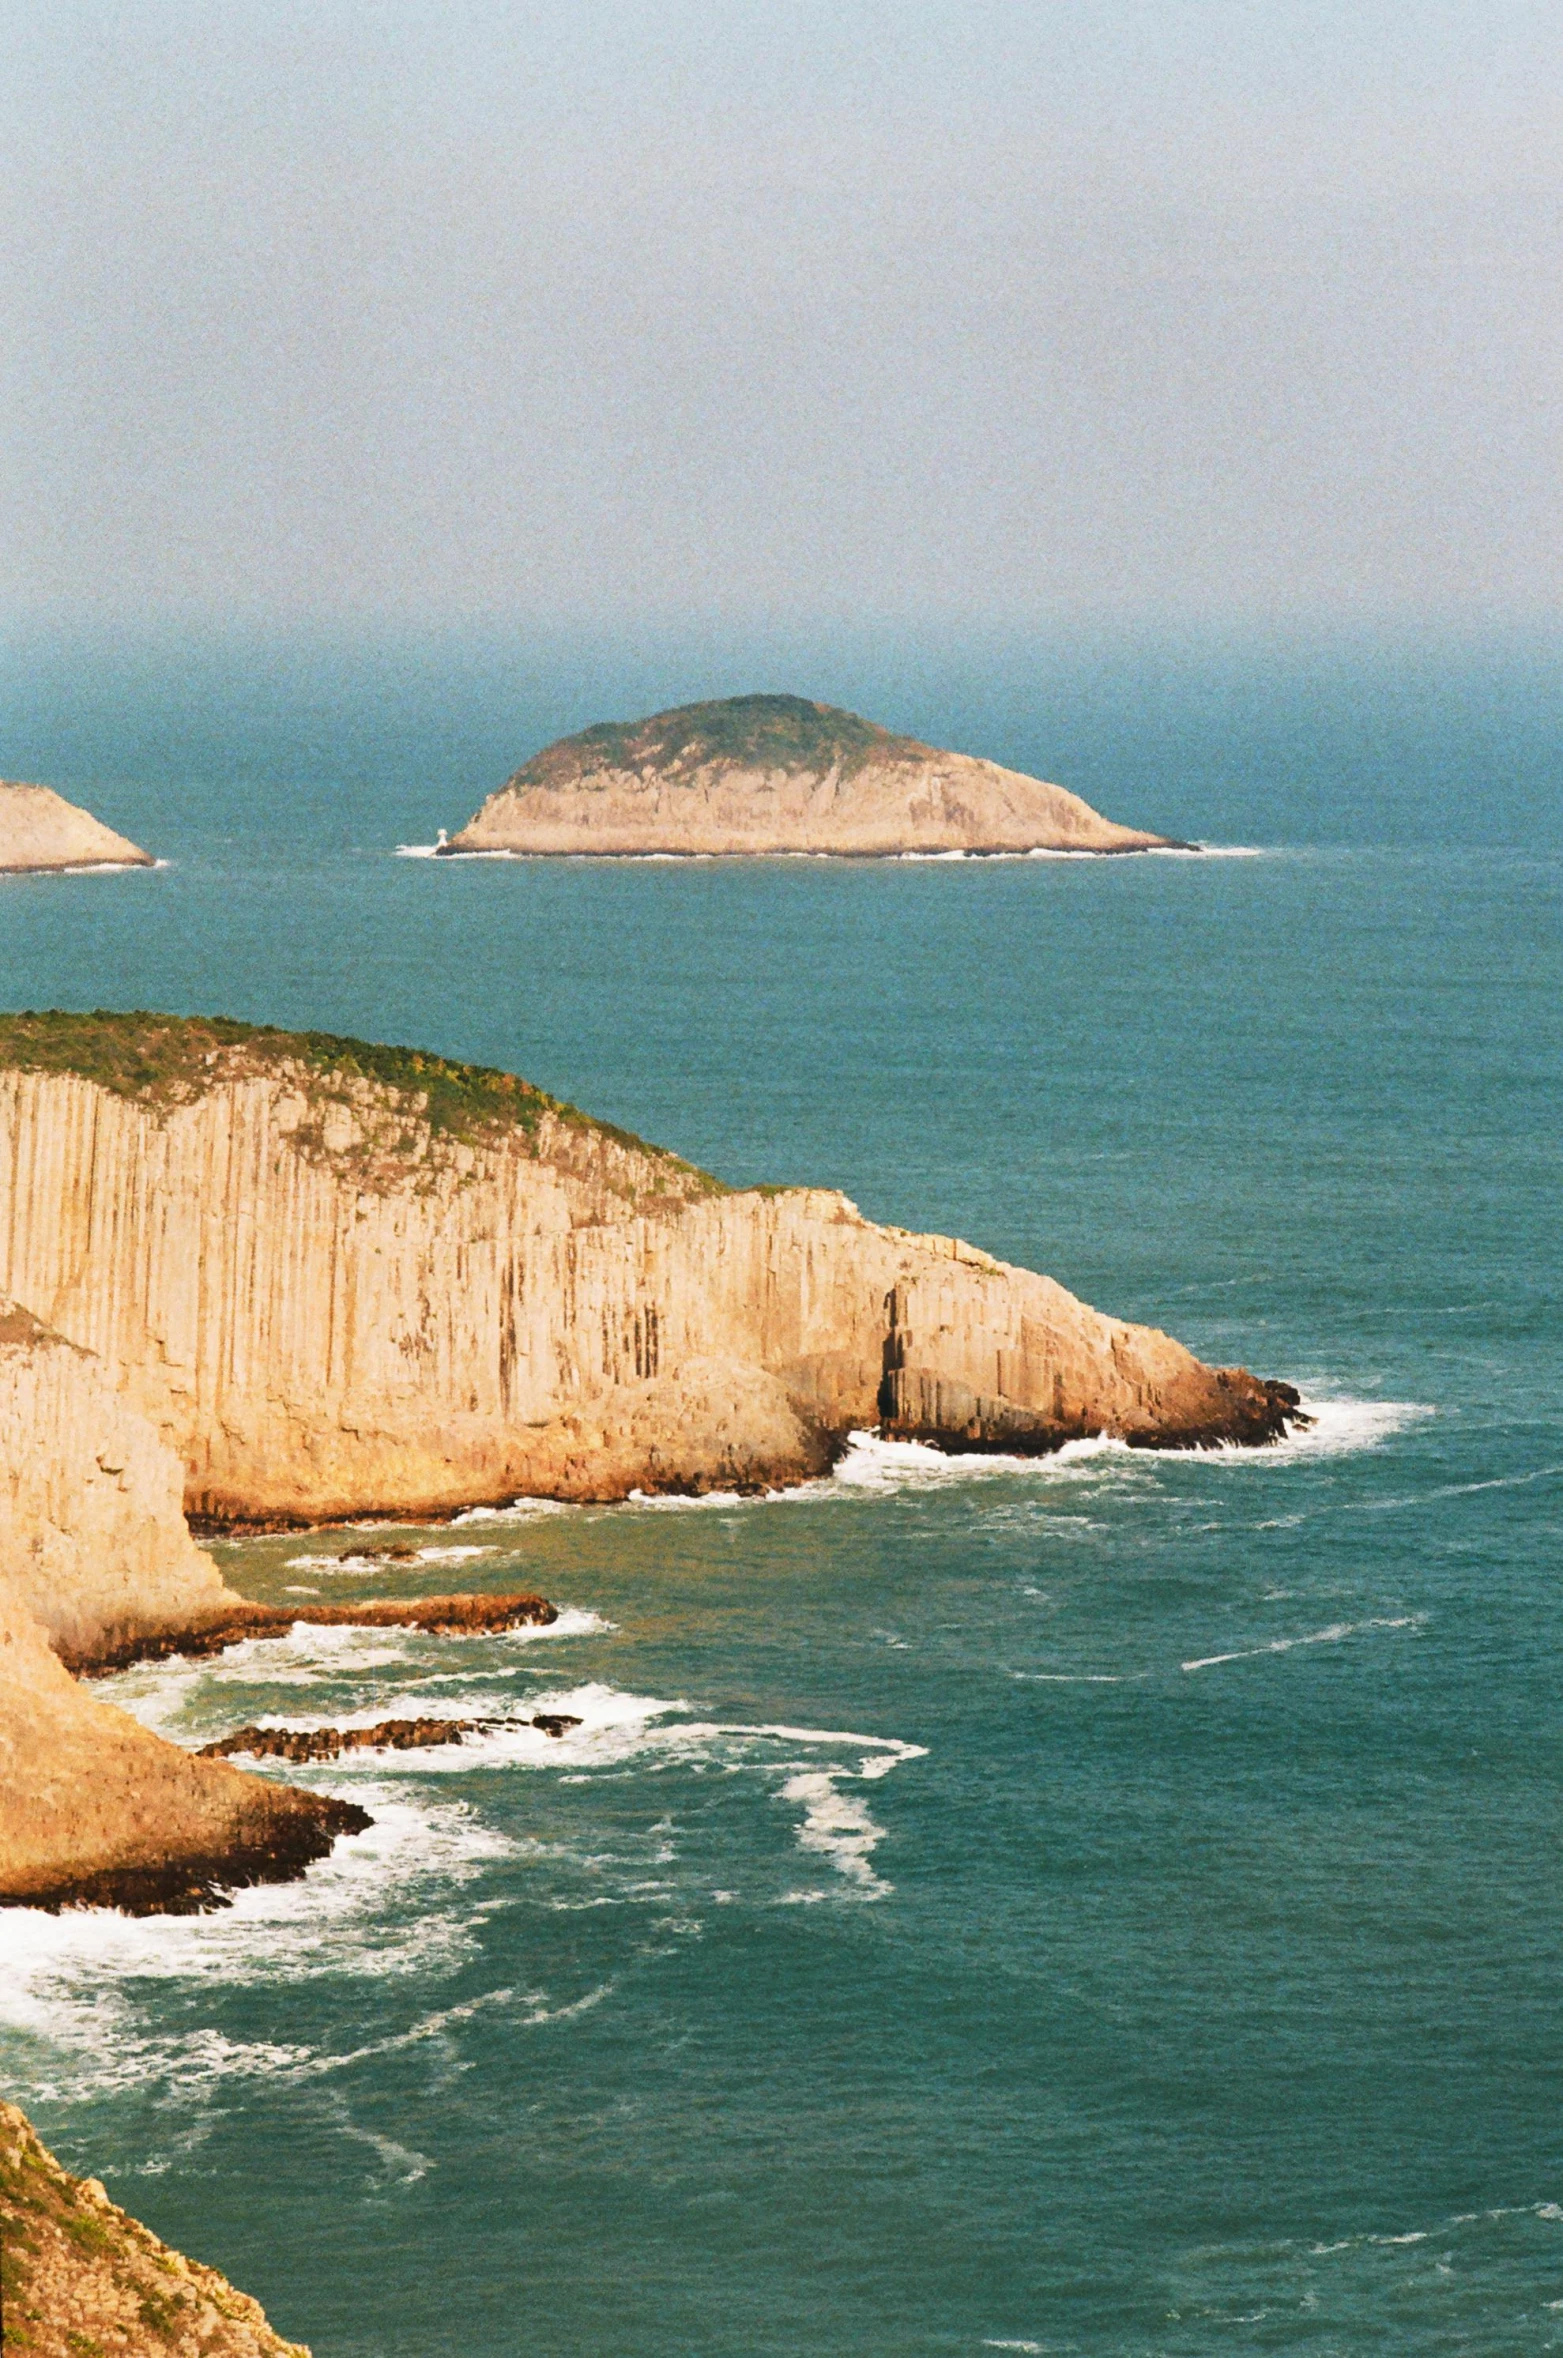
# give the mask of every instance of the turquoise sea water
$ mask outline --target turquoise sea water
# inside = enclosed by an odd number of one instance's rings
[[[419,1042],[508,1065],[735,1178],[837,1182],[876,1216],[959,1232],[1216,1356],[1296,1379],[1322,1410],[1313,1435],[1272,1454],[1163,1460],[1087,1448],[1040,1466],[958,1466],[865,1442],[833,1481],[777,1502],[541,1511],[399,1536],[429,1553],[392,1574],[340,1561],[352,1532],[228,1546],[228,1576],[268,1598],[535,1583],[566,1608],[556,1633],[470,1642],[333,1631],[127,1675],[118,1697],[189,1741],[251,1719],[570,1710],[583,1724],[563,1742],[514,1728],[460,1751],[294,1772],[368,1801],[377,1825],[300,1884],[198,1923],[0,1921],[0,2071],[57,2149],[174,2241],[223,2266],[322,2358],[968,2353],[1532,2352],[1563,2346],[1563,1872],[1558,1845],[1563,1452],[1557,1283],[1563,990],[1563,692],[1536,661],[1429,658],[912,666],[821,679],[818,692],[1058,775],[1120,816],[1249,849],[1250,856],[1101,862],[443,865],[403,858],[555,728],[745,680],[451,667],[84,667],[10,673],[8,772],[46,776],[170,857],[157,874],[0,884],[0,1003],[193,1007]]]

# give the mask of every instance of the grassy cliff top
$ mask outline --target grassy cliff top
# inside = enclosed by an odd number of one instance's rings
[[[575,1129],[648,1156],[714,1191],[722,1184],[679,1158],[610,1123],[598,1121],[513,1074],[449,1060],[428,1051],[366,1042],[319,1032],[296,1033],[217,1017],[175,1017],[146,1011],[44,1011],[0,1014],[0,1069],[75,1074],[125,1097],[166,1105],[191,1101],[219,1083],[271,1071],[317,1077],[324,1095],[342,1083],[369,1082],[403,1099],[432,1132],[467,1143],[491,1142],[501,1130],[534,1135],[545,1112]]]
[[[610,771],[653,769],[670,777],[688,776],[709,763],[822,774],[834,766],[848,777],[879,760],[924,756],[929,749],[850,712],[795,696],[754,694],[678,707],[634,722],[600,724],[546,746],[507,782],[512,789],[568,786]]]

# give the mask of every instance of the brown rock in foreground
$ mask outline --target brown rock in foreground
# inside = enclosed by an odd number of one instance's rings
[[[184,1464],[186,1510],[218,1525],[320,1523],[385,1512],[421,1519],[524,1494],[611,1500],[638,1489],[693,1493],[797,1481],[828,1466],[853,1427],[877,1426],[948,1448],[1045,1451],[1092,1433],[1165,1449],[1278,1437],[1297,1410],[1291,1388],[1204,1365],[1168,1335],[1101,1315],[1043,1275],[1007,1266],[959,1240],[871,1224],[842,1196],[818,1189],[728,1191],[712,1178],[507,1076],[409,1051],[224,1023],[145,1016],[0,1017],[0,1286],[101,1358],[129,1402],[153,1422]]]
[[[1163,836],[1117,824],[1065,789],[976,757],[935,749],[833,707],[787,695],[749,695],[668,710],[632,724],[602,724],[547,746],[492,795],[472,820],[439,849],[441,856],[503,852],[537,855],[902,855],[909,853],[1064,851],[1111,853],[1187,847]]]
[[[151,855],[48,787],[0,781],[0,873],[59,871],[93,867],[156,866]]]
[[[0,2102],[0,2277],[3,2281],[4,2345],[39,2358],[207,2358],[310,2358],[303,2346],[286,2341],[272,2329],[259,2305],[216,2272],[172,2249],[111,2201],[98,2181],[75,2178],[43,2146],[18,2108]]]

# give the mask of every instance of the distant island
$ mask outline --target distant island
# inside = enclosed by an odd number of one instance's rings
[[[53,872],[95,867],[155,867],[154,857],[51,789],[41,785],[0,781],[0,873]]]
[[[937,749],[838,708],[790,695],[753,694],[674,708],[635,722],[600,724],[547,746],[513,775],[457,834],[437,845],[439,857],[491,854],[895,856],[909,854],[1064,852],[1106,854],[1193,848],[1174,839],[1112,822],[1068,790],[976,757]]]

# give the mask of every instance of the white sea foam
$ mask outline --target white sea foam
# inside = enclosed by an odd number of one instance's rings
[[[333,1786],[343,1778],[465,1773],[478,1768],[589,1769],[623,1763],[638,1756],[742,1758],[765,1765],[775,1745],[837,1748],[859,1754],[857,1769],[829,1772],[874,1782],[905,1760],[923,1756],[926,1748],[891,1738],[786,1725],[712,1722],[690,1718],[691,1706],[684,1700],[642,1696],[594,1680],[571,1688],[531,1692],[519,1701],[513,1693],[462,1694],[458,1708],[448,1695],[426,1685],[386,1694],[323,1718],[292,1713],[266,1713],[256,1724],[304,1733],[326,1725],[355,1730],[391,1720],[459,1717],[488,1723],[446,1744],[407,1749],[354,1750],[321,1766]],[[538,1716],[572,1718],[577,1724],[551,1735],[531,1723]]]
[[[1300,1407],[1313,1421],[1308,1428],[1291,1430],[1280,1442],[1256,1447],[1224,1445],[1193,1454],[1219,1460],[1242,1460],[1259,1464],[1272,1464],[1352,1453],[1377,1446],[1437,1412],[1431,1405],[1417,1402],[1365,1400],[1347,1396],[1315,1397],[1303,1394]]]
[[[974,851],[958,848],[936,851],[911,850],[887,856],[901,863],[937,864],[966,862],[983,866],[1020,861],[1092,863],[1100,865],[1116,864],[1118,857],[1087,848],[1037,847],[1008,851]],[[1267,847],[1237,845],[1171,844],[1149,845],[1130,856],[1137,858],[1214,859],[1235,858],[1257,858],[1269,856]]]
[[[47,873],[75,877],[148,873],[148,864],[144,862],[118,862],[100,861],[68,866]],[[157,858],[150,865],[152,871],[166,870],[172,863],[164,858]]]
[[[1153,1451],[1135,1449],[1116,1437],[1100,1435],[1074,1440],[1045,1456],[949,1453],[921,1443],[887,1440],[870,1431],[853,1431],[845,1454],[825,1483],[813,1483],[777,1496],[793,1500],[834,1486],[860,1491],[883,1491],[1016,1475],[1047,1480],[1086,1472],[1153,1473],[1159,1468],[1203,1463],[1275,1466],[1371,1448],[1436,1411],[1426,1404],[1303,1396],[1300,1406],[1312,1422],[1272,1443],[1254,1445],[1223,1443],[1193,1450]]]
[[[586,1510],[568,1503],[544,1498],[520,1497],[503,1506],[480,1505],[465,1510],[452,1518],[452,1526],[457,1527],[495,1523],[504,1524],[521,1523],[550,1516],[580,1514]]]
[[[374,1821],[364,1833],[341,1840],[297,1882],[237,1892],[230,1908],[204,1917],[135,1919],[108,1912],[7,1911],[0,1961],[0,2028],[21,2035],[10,2066],[23,2095],[80,2097],[126,2089],[162,2089],[173,2106],[198,2109],[228,2080],[327,2080],[377,2056],[443,2037],[476,2006],[510,2006],[522,2024],[567,2023],[605,2000],[613,1980],[569,1997],[500,1989],[344,2050],[326,2050],[284,2036],[245,2041],[206,2023],[164,2032],[149,1984],[179,1983],[184,1997],[331,1975],[352,1980],[444,1976],[474,1957],[480,1920],[463,1888],[517,1845],[425,1779],[479,1768],[547,1769],[579,1780],[638,1761],[651,1772],[688,1763],[752,1775],[800,1812],[798,1847],[829,1864],[837,1897],[878,1900],[892,1888],[870,1861],[884,1834],[857,1791],[924,1750],[898,1738],[788,1724],[697,1720],[686,1700],[627,1692],[596,1681],[520,1694],[491,1656],[471,1675],[458,1715],[501,1722],[461,1744],[408,1753],[359,1754],[284,1770],[289,1779],[361,1801]],[[279,1646],[245,1645],[247,1681],[289,1694],[297,1676],[340,1682],[346,1662],[368,1674],[348,1709],[272,1715],[270,1724],[363,1726],[396,1716],[456,1716],[444,1690],[464,1677],[430,1661],[355,1658],[349,1631],[301,1629],[296,1640],[312,1654],[278,1673]],[[110,1683],[147,1723],[211,1716],[224,1691],[211,1683],[220,1661],[146,1664]],[[541,1711],[580,1722],[555,1738],[526,1723]],[[833,1896],[829,1888],[786,1895],[816,1901]],[[647,1896],[656,1886],[637,1884],[624,1897]]]
[[[287,1569],[307,1569],[326,1574],[347,1574],[395,1569],[383,1556],[370,1551],[356,1554],[305,1554],[286,1559]],[[473,1560],[495,1553],[492,1547],[473,1544],[437,1544],[420,1547],[414,1551],[414,1560],[420,1563],[450,1562],[455,1563]]]
[[[1407,1507],[1420,1507],[1443,1499],[1472,1495],[1489,1491],[1521,1487],[1563,1476],[1563,1462],[1511,1475],[1492,1477],[1464,1483],[1440,1485],[1418,1493],[1396,1498],[1363,1502],[1358,1512],[1388,1512]]]
[[[617,1515],[629,1512],[730,1512],[776,1505],[791,1506],[1018,1476],[1046,1484],[1112,1470],[1118,1478],[1153,1477],[1158,1467],[1209,1463],[1274,1467],[1375,1447],[1436,1410],[1426,1404],[1304,1395],[1300,1406],[1313,1422],[1277,1441],[1258,1445],[1224,1443],[1188,1450],[1143,1450],[1107,1434],[1079,1437],[1043,1455],[947,1451],[919,1442],[891,1440],[868,1428],[850,1431],[843,1455],[829,1475],[786,1488],[745,1494],[720,1490],[695,1497],[634,1491],[618,1506],[582,1506],[522,1497],[503,1507],[475,1507],[454,1518],[456,1524],[523,1523],[546,1514]]]
[[[826,1771],[808,1770],[793,1774],[781,1787],[781,1798],[804,1804],[805,1814],[796,1836],[800,1848],[824,1856],[847,1882],[871,1897],[885,1896],[893,1888],[874,1871],[870,1854],[884,1838],[884,1831],[858,1797],[840,1790],[836,1777]],[[815,1894],[792,1893],[789,1899],[814,1898]]]
[[[1370,1618],[1354,1624],[1337,1623],[1320,1630],[1272,1640],[1260,1645],[1186,1660],[1180,1666],[1184,1672],[1192,1672],[1229,1663],[1289,1652],[1298,1647],[1338,1643],[1358,1635],[1387,1630],[1419,1629],[1425,1625],[1425,1614]]]
[[[332,1974],[395,1979],[452,1969],[473,1952],[474,1936],[460,1905],[459,1889],[488,1862],[510,1855],[514,1846],[458,1803],[416,1805],[384,1786],[354,1791],[373,1812],[371,1828],[339,1842],[296,1882],[238,1891],[229,1909],[203,1916],[131,1918],[111,1911],[8,1910],[0,1956],[0,2027],[47,2039],[64,2061],[73,2096],[162,2081],[186,2091],[221,2079],[317,2069],[312,2050],[284,2040],[240,2043],[209,2027],[175,2034],[144,2034],[130,1993],[139,1984],[177,1981],[187,1987],[285,1984]]]
[[[1111,1684],[1125,1683],[1130,1674],[1082,1674],[1026,1672],[1018,1671],[1011,1674],[1014,1680],[1021,1683],[1050,1683]]]
[[[284,1636],[241,1640],[212,1657],[176,1657],[139,1665],[99,1683],[99,1691],[148,1727],[186,1741],[192,1709],[203,1722],[218,1716],[233,1721],[222,1692],[231,1686],[309,1689],[328,1679],[335,1687],[348,1680],[378,1690],[384,1672],[414,1673],[421,1681],[459,1687],[493,1681],[495,1668],[461,1669],[467,1646],[522,1652],[536,1643],[611,1632],[615,1624],[586,1608],[564,1607],[551,1625],[526,1625],[511,1631],[464,1634],[459,1652],[449,1635],[368,1626],[297,1623]],[[394,1715],[387,1705],[370,1709],[369,1721]],[[429,1707],[441,1716],[456,1716],[447,1702]],[[344,1724],[339,1714],[324,1724],[317,1716],[304,1725]],[[217,1731],[203,1723],[201,1741]],[[468,1700],[460,1716],[477,1715]]]

